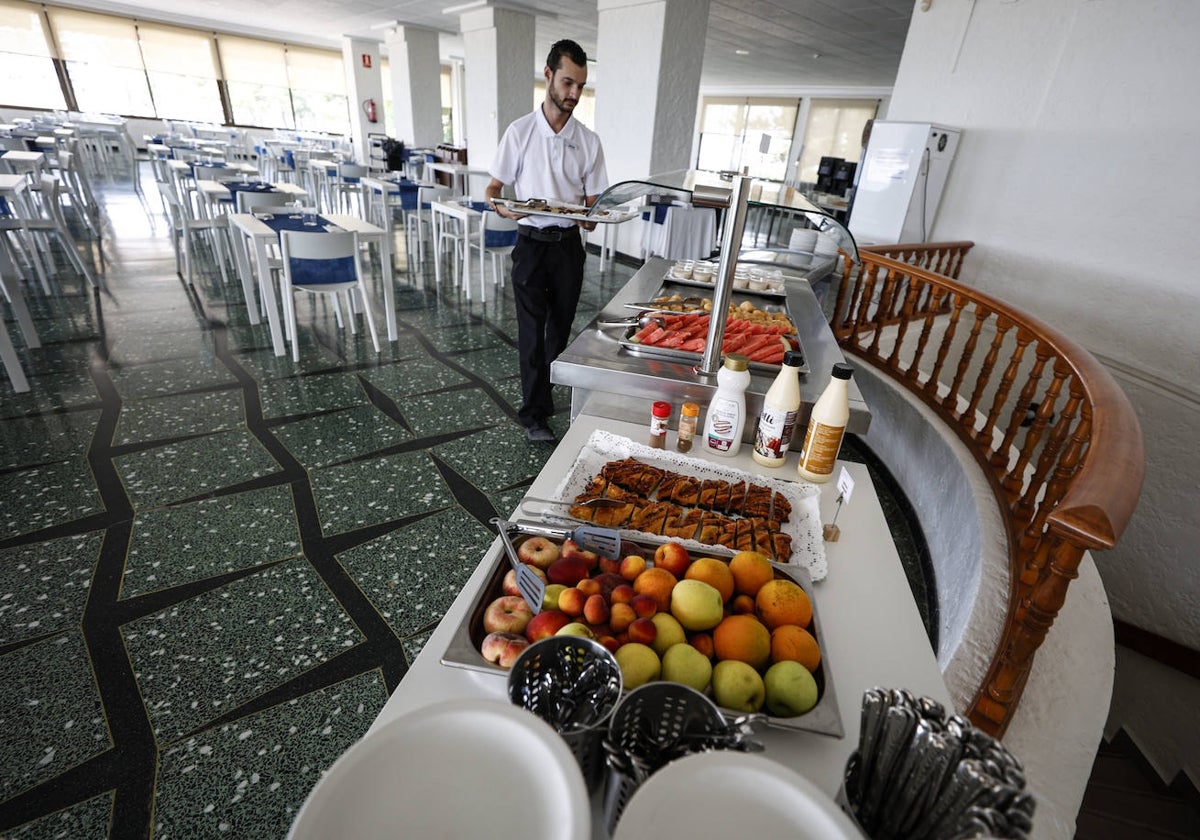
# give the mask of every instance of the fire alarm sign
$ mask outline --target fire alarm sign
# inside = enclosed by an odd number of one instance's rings
[[[372,65],[372,59],[370,54],[365,53],[361,55],[362,66],[369,69]]]

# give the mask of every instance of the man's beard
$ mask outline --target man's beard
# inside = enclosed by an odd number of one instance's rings
[[[571,113],[577,103],[577,100],[560,98],[552,87],[549,94],[552,102],[560,111]]]

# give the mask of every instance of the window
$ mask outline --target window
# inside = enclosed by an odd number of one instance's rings
[[[797,169],[797,180],[804,182],[816,182],[820,159],[825,156],[836,157],[857,163],[862,149],[862,132],[867,121],[875,117],[879,100],[843,99],[815,99],[810,101],[804,139],[804,146]]]
[[[453,109],[454,97],[453,93],[454,89],[452,67],[443,64],[440,68],[441,107],[442,142],[453,146],[454,140]]]
[[[130,19],[59,8],[49,8],[48,13],[80,110],[128,115],[153,115],[154,108],[148,81],[144,70],[134,22]]]
[[[0,95],[1,104],[16,107],[31,107],[57,109],[65,109],[66,105],[43,27],[40,7],[25,3],[0,0],[0,78],[9,79]],[[10,82],[19,79],[20,85]]]
[[[220,124],[225,120],[218,87],[212,35],[204,32],[139,22],[137,28],[142,56],[153,99],[155,114],[161,118]]]
[[[785,177],[799,102],[791,99],[705,98],[701,120],[701,133],[697,168],[711,170],[740,170],[746,166],[751,176],[780,180]]]
[[[345,134],[349,129],[349,107],[346,89],[346,76],[341,52],[288,45],[286,49],[287,75],[291,88],[295,127],[301,130]]]
[[[287,67],[283,44],[225,35],[219,35],[218,42],[234,123],[242,125],[295,128],[288,80]]]

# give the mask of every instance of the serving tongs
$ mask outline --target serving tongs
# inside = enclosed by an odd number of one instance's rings
[[[546,583],[525,563],[521,562],[512,541],[512,533],[516,528],[515,524],[494,516],[490,521],[497,529],[506,551],[506,555],[515,573],[517,587],[527,604],[535,615],[540,612],[544,596]]]
[[[643,312],[637,315],[613,320],[597,320],[597,328],[612,327],[643,327],[655,322],[659,327],[666,328],[666,322],[664,318]]]
[[[571,539],[582,549],[595,552],[611,559],[621,559],[621,537],[617,530],[595,526],[557,527],[522,521],[518,523],[503,523],[526,533],[563,540]],[[493,524],[501,520],[493,519]],[[549,501],[535,499],[533,501]]]
[[[669,300],[623,303],[624,308],[640,310],[644,312],[662,312],[672,314],[699,314],[709,312],[703,307],[707,299],[700,297],[688,297],[675,300]]]

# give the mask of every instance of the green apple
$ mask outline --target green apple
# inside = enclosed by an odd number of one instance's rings
[[[632,642],[622,645],[614,654],[621,672],[624,689],[629,690],[658,679],[661,674],[661,663],[655,651],[647,645]]]
[[[723,602],[720,592],[713,586],[701,580],[684,579],[679,581],[672,589],[670,611],[683,627],[691,631],[704,631],[716,627],[724,617]]]
[[[746,663],[735,660],[725,660],[718,663],[713,669],[712,684],[715,699],[718,705],[737,711],[750,713],[757,712],[762,708],[765,697],[765,688],[763,679],[753,667]]]
[[[767,670],[764,680],[766,695],[765,707],[773,715],[780,717],[789,717],[804,714],[813,708],[818,700],[818,687],[813,676],[804,666],[797,662],[786,660],[774,664]]]
[[[569,587],[563,584],[548,584],[545,588],[543,596],[542,605],[542,610],[549,610],[558,609],[558,603],[559,595]]]
[[[573,622],[563,626],[554,634],[557,636],[578,636],[591,639],[595,639],[595,635],[591,628],[581,622]]]
[[[680,643],[671,646],[662,657],[662,679],[669,681],[684,684],[700,692],[705,692],[711,681],[713,667],[708,657],[688,643]]]
[[[678,620],[668,613],[660,612],[650,618],[657,630],[652,646],[655,652],[661,657],[671,647],[676,644],[686,642],[686,633]]]

